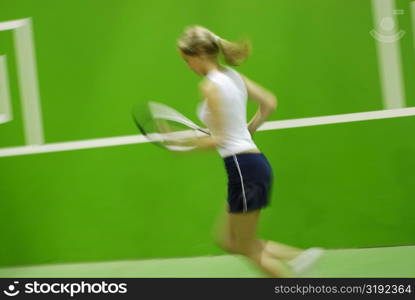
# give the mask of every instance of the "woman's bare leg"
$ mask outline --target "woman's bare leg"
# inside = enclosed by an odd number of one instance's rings
[[[289,260],[294,258],[300,254],[304,250],[302,249],[269,240],[265,240],[259,239],[260,242],[265,251],[272,257],[282,260]],[[231,246],[231,234],[229,220],[229,214],[227,211],[227,205],[221,213],[216,224],[214,232],[214,236],[217,244],[219,244],[224,250],[228,251],[232,251]]]
[[[273,277],[285,277],[289,275],[287,267],[282,262],[271,255],[264,246],[266,246],[261,240],[256,237],[257,233],[257,226],[260,214],[260,209],[254,211],[243,213],[228,213],[229,225],[232,238],[232,245],[235,252],[244,255],[259,266],[264,272]]]
[[[280,243],[270,240],[260,240],[263,245],[263,246],[268,253],[274,257],[278,259],[285,260],[289,260],[294,258],[300,254],[300,253],[305,250],[298,248],[294,247]]]
[[[245,251],[236,250],[235,252],[243,255],[253,262],[266,274],[271,277],[289,277],[290,275],[289,269],[282,261],[277,259],[271,255],[262,248],[260,240],[256,240],[259,246],[259,250],[254,250],[255,246],[252,247],[251,250]]]

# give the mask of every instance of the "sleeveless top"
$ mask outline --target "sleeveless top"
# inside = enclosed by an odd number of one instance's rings
[[[248,150],[258,148],[253,141],[247,127],[246,113],[247,99],[248,98],[245,84],[242,78],[238,72],[231,68],[226,66],[224,71],[212,70],[206,74],[206,78],[215,84],[218,88],[220,99],[220,107],[223,117],[223,143],[216,148],[221,157],[225,157]],[[205,99],[199,104],[197,112],[199,118],[209,129],[214,137],[215,133],[210,127],[210,112],[207,105],[207,100]]]

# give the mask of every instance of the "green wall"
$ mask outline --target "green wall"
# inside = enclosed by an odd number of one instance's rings
[[[132,104],[139,100],[156,100],[173,106],[196,121],[195,111],[198,99],[197,83],[200,79],[189,70],[176,51],[175,42],[184,27],[190,24],[203,24],[225,38],[252,37],[254,53],[238,70],[275,92],[280,100],[278,110],[271,119],[276,120],[376,110],[383,109],[375,40],[368,34],[374,25],[369,0],[251,1],[146,1],[136,0],[104,1],[92,0],[50,1],[0,1],[0,22],[32,16],[46,143],[52,143],[137,134],[129,115]],[[0,158],[0,265],[8,265],[206,255],[223,253],[211,240],[212,225],[219,211],[223,209],[226,193],[226,179],[222,161],[216,153],[193,153],[186,155],[167,152],[148,144],[131,145]],[[262,236],[298,246],[354,247],[407,244],[415,244],[414,197],[415,144],[412,133],[415,128],[415,117],[401,118],[258,132],[254,138],[274,167],[275,185],[271,207],[264,210],[259,232]],[[0,148],[24,145],[12,33],[0,31],[0,55],[7,54],[15,119],[0,126]],[[415,106],[414,84],[414,52],[408,1],[397,0],[397,7],[408,12],[398,18],[407,33],[401,42],[407,106]],[[251,102],[248,115],[253,115],[255,106]]]

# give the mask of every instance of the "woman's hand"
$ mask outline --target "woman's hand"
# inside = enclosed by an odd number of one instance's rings
[[[161,119],[156,119],[155,122],[157,128],[160,133],[167,138],[162,142],[170,146],[189,147],[194,148],[191,150],[206,150],[215,148],[218,144],[218,138],[211,136],[188,138],[177,139],[177,135],[175,139],[168,139],[169,135],[174,136],[175,133],[166,121]]]
[[[252,137],[254,133],[256,130],[257,129],[253,127],[252,124],[248,124],[247,128],[251,136]]]
[[[192,147],[193,149],[191,150],[207,150],[215,148],[218,146],[218,139],[212,136],[208,136],[204,137],[201,137],[185,139],[178,142],[183,146],[188,147]]]
[[[244,80],[247,90],[249,99],[251,99],[259,104],[259,108],[253,117],[248,124],[248,129],[252,136],[256,131],[268,118],[277,108],[277,99],[275,95],[258,84],[249,79],[245,76],[241,75]]]

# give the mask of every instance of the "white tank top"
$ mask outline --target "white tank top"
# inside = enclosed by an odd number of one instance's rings
[[[253,141],[247,127],[246,113],[247,99],[247,92],[245,84],[238,72],[228,66],[224,71],[212,70],[206,75],[207,79],[216,84],[219,91],[224,124],[223,132],[224,136],[224,142],[216,148],[222,158],[228,156],[241,152],[258,148]],[[197,112],[199,118],[209,129],[214,136],[216,134],[210,127],[210,121],[209,119],[210,113],[205,99],[199,104]]]

